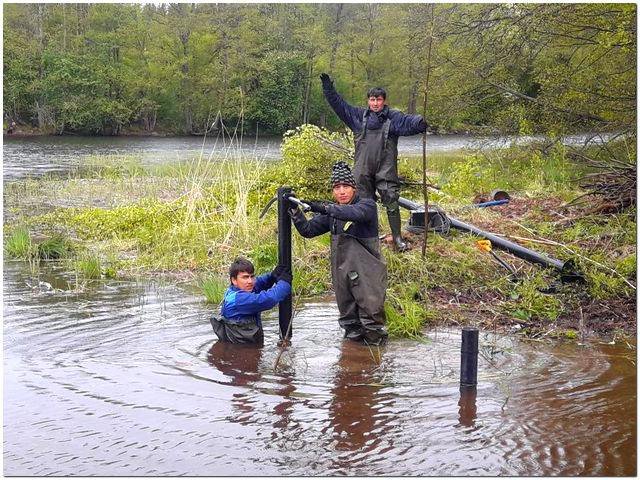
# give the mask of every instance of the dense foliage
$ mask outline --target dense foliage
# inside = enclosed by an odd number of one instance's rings
[[[201,3],[157,4],[47,4],[7,3],[3,9],[3,68],[4,120],[54,133],[118,134],[131,131],[196,134],[244,119],[246,130],[279,133],[306,123],[333,128],[341,125],[322,98],[318,76],[323,71],[334,76],[339,91],[352,103],[363,103],[366,89],[377,84],[387,87],[391,106],[410,112],[423,112],[425,84],[428,92],[427,117],[436,127],[446,130],[486,127],[521,133],[537,131],[560,132],[582,129],[622,131],[635,128],[636,102],[636,4],[213,4]]]

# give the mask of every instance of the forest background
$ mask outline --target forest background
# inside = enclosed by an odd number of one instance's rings
[[[636,101],[636,4],[343,4],[8,4],[3,5],[3,66],[4,122],[12,122],[38,133],[115,135],[126,134],[174,134],[201,135],[220,126],[220,121],[234,126],[241,118],[245,132],[278,134],[307,122],[334,129],[341,125],[322,97],[318,74],[327,71],[336,81],[337,90],[351,103],[363,105],[368,87],[385,86],[391,106],[409,113],[422,113],[426,102],[427,119],[437,132],[472,131],[560,134],[577,131],[635,131]]]

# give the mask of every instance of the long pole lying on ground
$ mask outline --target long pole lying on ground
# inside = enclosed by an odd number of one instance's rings
[[[282,187],[277,190],[278,216],[278,263],[292,272],[291,225],[291,219],[288,213],[288,201],[284,194],[291,193],[291,187]],[[292,298],[290,294],[286,299],[279,303],[279,332],[281,340],[290,339],[292,335],[292,328],[291,324],[292,312]]]
[[[471,233],[491,241],[493,247],[507,251],[515,256],[523,259],[527,261],[541,265],[545,267],[551,267],[555,268],[568,278],[579,277],[578,273],[573,271],[574,267],[571,260],[564,262],[526,248],[489,232],[482,230],[475,226],[461,221],[453,217],[447,216],[451,228]],[[400,196],[399,201],[400,206],[422,215],[422,205]]]

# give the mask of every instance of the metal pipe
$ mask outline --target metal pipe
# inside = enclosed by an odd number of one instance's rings
[[[302,210],[306,212],[310,210],[310,206],[297,198],[289,195],[288,199],[289,201],[294,203],[302,208]]]
[[[484,208],[488,207],[501,205],[509,203],[509,199],[503,199],[501,200],[495,200],[474,204],[469,206],[469,207],[474,208]]]
[[[292,272],[291,230],[291,219],[288,212],[289,202],[285,195],[291,192],[291,187],[282,187],[277,190],[278,212],[278,263]],[[290,294],[286,299],[279,303],[279,332],[281,340],[290,339],[292,335],[291,316],[292,318],[292,298]]]
[[[482,230],[476,227],[449,216],[447,216],[450,221],[450,226],[459,230],[468,232],[490,240],[493,246],[507,251],[518,257],[530,262],[539,264],[546,267],[553,267],[559,270],[563,273],[567,274],[570,269],[568,265],[571,262],[564,262],[533,251],[496,235]],[[404,208],[414,211],[421,211],[423,207],[416,203],[402,197],[400,197],[399,204]]]
[[[491,241],[493,246],[508,251],[518,257],[533,263],[537,263],[546,267],[553,267],[561,271],[564,271],[565,262],[551,258],[523,247],[515,243],[498,236],[482,230],[470,224],[463,222],[452,217],[449,218],[452,227],[460,230],[469,232],[487,239]]]
[[[477,372],[478,348],[479,330],[474,327],[463,327],[462,331],[461,354],[460,385],[473,386],[477,385]]]

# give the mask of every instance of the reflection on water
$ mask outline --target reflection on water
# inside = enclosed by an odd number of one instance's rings
[[[333,302],[306,303],[295,319],[293,345],[282,351],[277,345],[277,311],[265,315],[264,349],[218,343],[208,321],[209,308],[187,291],[161,282],[100,281],[75,290],[75,278],[58,266],[33,274],[19,262],[4,264],[4,475],[158,476],[203,475],[273,476],[340,475],[362,476],[471,475],[636,475],[636,379],[635,352],[619,345],[532,344],[482,331],[477,390],[459,390],[460,334],[457,330],[430,331],[427,342],[395,339],[379,350],[344,341],[336,321],[337,311]]]
[[[477,388],[474,386],[466,386],[460,385],[460,398],[458,403],[459,409],[459,425],[466,427],[473,427],[477,414],[476,397],[477,399]]]

